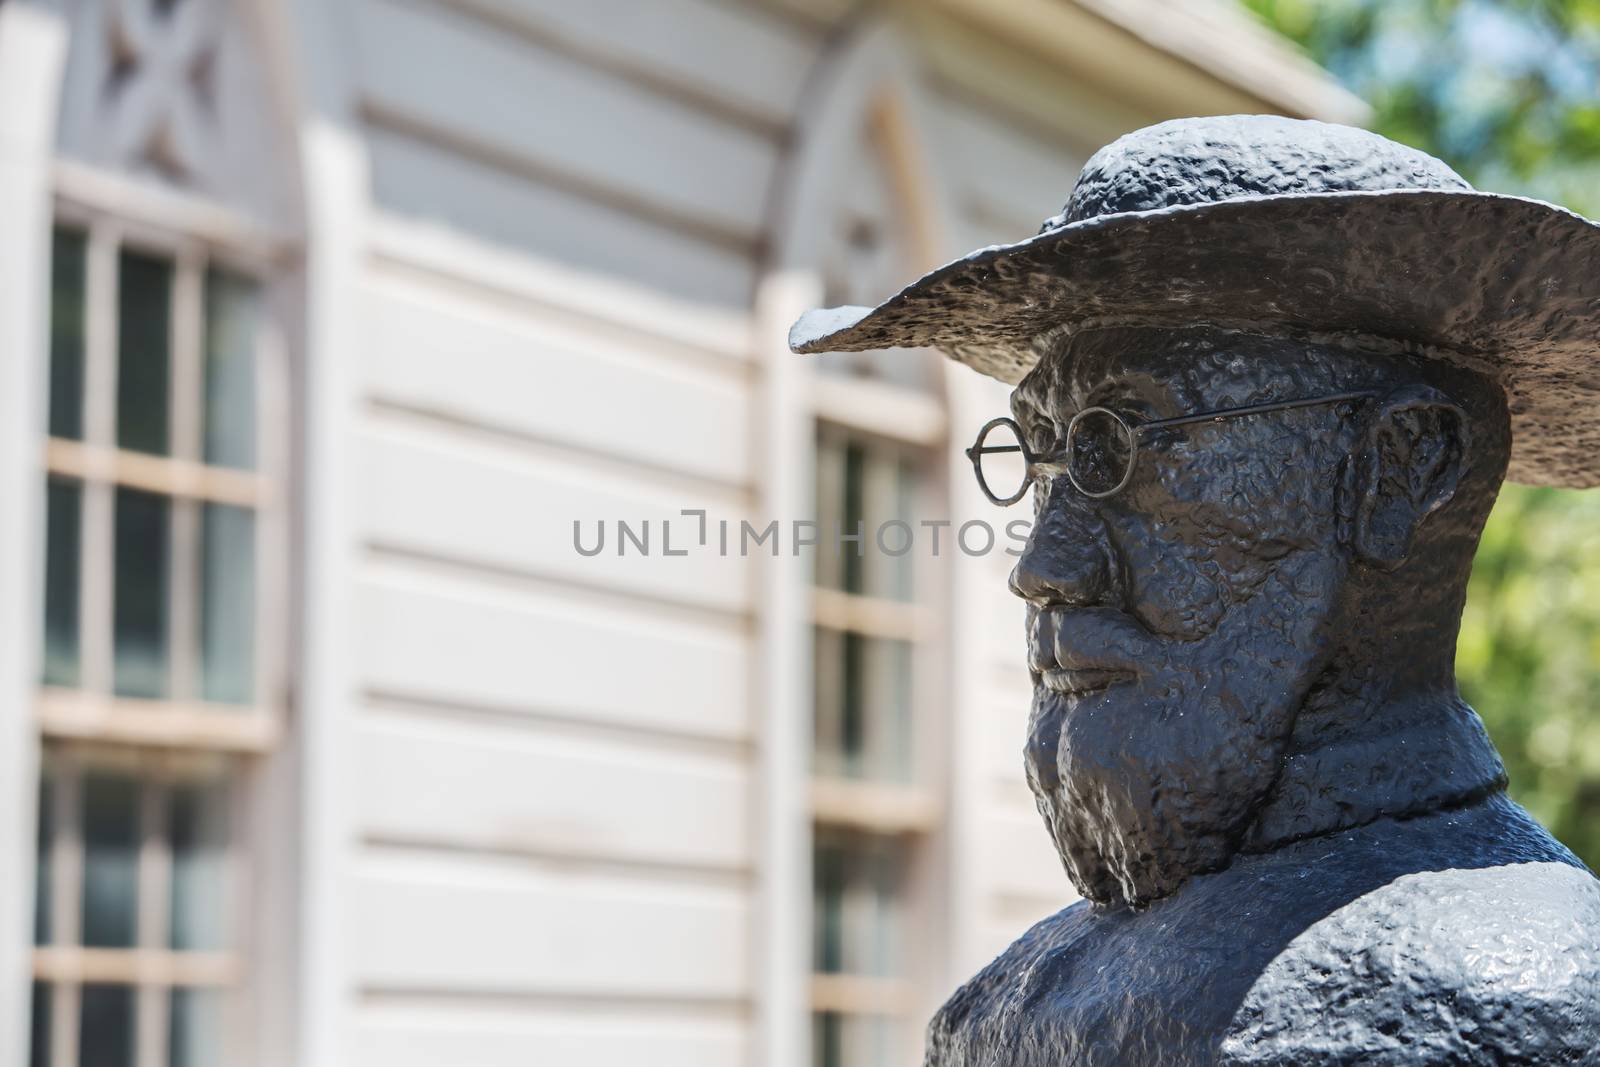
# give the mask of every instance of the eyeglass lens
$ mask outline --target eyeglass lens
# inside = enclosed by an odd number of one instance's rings
[[[1095,498],[1113,495],[1125,486],[1130,477],[1136,451],[1134,431],[1121,417],[1104,408],[1092,408],[1082,411],[1068,424],[1066,446],[1053,461],[1065,463],[1068,477],[1080,492]],[[1029,485],[1030,459],[1017,424],[1010,419],[1000,418],[986,425],[970,452],[981,489],[993,502],[1007,506],[1023,498]]]
[[[1111,411],[1100,408],[1089,408],[1079,413],[1069,425],[1067,463],[1068,473],[1075,486],[1087,495],[1095,497],[1110,495],[1123,487],[1128,478],[1135,451],[1133,432],[1123,420]]]
[[[1014,503],[1025,494],[1028,481],[1028,465],[1017,425],[1009,419],[997,419],[984,427],[972,452],[980,487],[991,500],[1000,504]]]

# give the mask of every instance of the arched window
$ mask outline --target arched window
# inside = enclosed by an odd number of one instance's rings
[[[252,782],[283,734],[286,695],[283,510],[289,497],[285,461],[287,347],[282,327],[285,279],[295,251],[276,123],[259,109],[270,96],[244,5],[217,0],[94,0],[72,7],[54,179],[56,219],[51,251],[44,641],[38,720],[44,748],[39,817],[31,1058],[36,1067],[237,1063],[252,1042],[251,943],[258,935],[250,886]]]
[[[813,442],[808,461],[819,540],[809,581],[810,751],[805,781],[810,800],[812,900],[808,995],[812,1063],[819,1067],[909,1063],[916,1057],[922,1020],[943,991],[924,980],[942,974],[941,916],[942,758],[946,718],[944,672],[946,574],[928,549],[931,525],[946,514],[944,457],[947,441],[943,360],[931,351],[897,351],[805,357],[797,370]],[[917,76],[889,26],[863,29],[816,81],[827,88],[809,111],[789,192],[787,240],[779,239],[780,274],[815,279],[813,298],[825,305],[874,304],[933,263],[936,213],[911,114]],[[943,530],[942,556],[951,553],[950,530]]]

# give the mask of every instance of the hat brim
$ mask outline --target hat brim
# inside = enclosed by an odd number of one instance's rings
[[[1060,328],[1097,320],[1159,324],[1268,325],[1319,332],[1374,335],[1459,354],[1499,375],[1508,393],[1514,431],[1510,479],[1533,484],[1586,488],[1600,483],[1600,224],[1539,200],[1472,191],[1406,190],[1285,195],[1190,205],[1091,218],[1013,244],[987,247],[937,269],[877,306],[826,309],[807,313],[791,329],[790,346],[801,353],[931,346],[989,376],[1014,384],[1039,360],[1039,338]]]

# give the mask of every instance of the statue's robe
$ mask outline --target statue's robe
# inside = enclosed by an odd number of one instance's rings
[[[1174,894],[1141,910],[1074,905],[1039,923],[953,996],[929,1027],[928,1067],[1195,1067],[1201,1065],[1600,1064],[1600,884],[1575,857],[1502,793],[1471,805],[1403,820],[1387,818],[1236,859],[1227,869],[1193,878]]]

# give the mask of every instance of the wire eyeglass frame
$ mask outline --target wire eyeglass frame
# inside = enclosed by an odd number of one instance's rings
[[[1060,466],[1076,489],[1086,497],[1098,500],[1114,496],[1128,485],[1136,466],[1139,439],[1151,431],[1313,406],[1374,399],[1377,394],[1366,391],[1354,391],[1309,398],[1254,404],[1141,422],[1135,418],[1101,406],[1088,407],[1077,412],[1068,423],[1062,450],[1051,456],[1038,456],[1028,449],[1024,432],[1016,421],[1005,415],[991,420],[980,429],[976,442],[964,452],[972,463],[980,489],[990,501],[1000,506],[1009,506],[1021,500],[1033,482],[1036,467],[1041,465]],[[1108,490],[1092,490],[1081,483],[1072,466],[1074,434],[1084,418],[1096,414],[1109,416],[1128,445],[1129,453],[1120,480]],[[993,492],[984,476],[982,462],[984,455],[1020,452],[1027,466],[1017,493],[1004,497]],[[1014,445],[984,445],[988,435],[1000,426],[1009,427],[1018,443]]]

